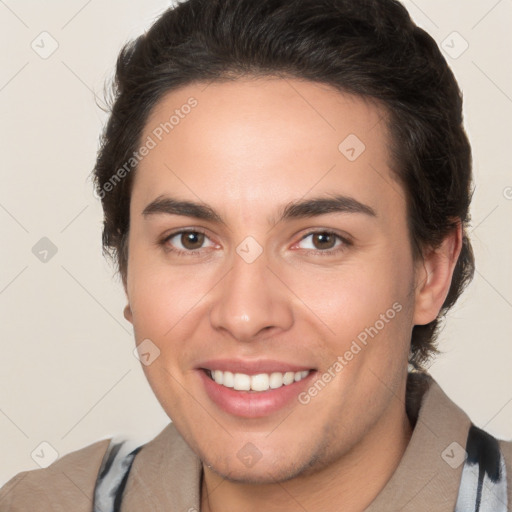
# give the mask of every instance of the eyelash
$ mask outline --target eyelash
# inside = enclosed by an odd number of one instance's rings
[[[186,229],[177,231],[170,234],[164,237],[159,243],[167,252],[173,253],[179,256],[186,256],[195,255],[199,253],[201,249],[195,250],[189,250],[185,251],[171,246],[170,247],[169,240],[179,235],[190,233],[196,233],[203,234],[208,239],[206,232],[199,228],[192,229]]]
[[[297,242],[294,245],[315,234],[322,234],[334,236],[342,243],[333,249],[323,250],[306,249],[306,253],[310,254],[326,256],[331,256],[339,253],[345,250],[352,245],[351,241],[333,231],[325,230],[321,230],[311,231],[306,234]],[[205,231],[199,228],[195,228],[193,229],[185,229],[177,231],[165,236],[163,239],[158,242],[167,252],[171,252],[179,256],[187,256],[196,255],[202,250],[200,249],[186,251],[169,246],[168,241],[179,235],[190,233],[197,233],[202,234],[209,239],[209,238]]]

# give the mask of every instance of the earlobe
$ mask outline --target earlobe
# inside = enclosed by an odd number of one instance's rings
[[[124,314],[125,319],[129,321],[131,323],[133,323],[133,316],[132,311],[129,304],[128,303],[125,307],[123,312]]]
[[[123,311],[124,317],[126,320],[133,324],[133,313],[130,306],[129,299],[128,288],[128,284],[126,272],[121,272],[123,286],[126,298],[128,302]]]
[[[423,260],[418,262],[416,278],[414,325],[424,325],[429,323],[437,317],[448,294],[450,287],[454,270],[462,247],[462,227],[460,221],[455,228],[447,235],[439,247],[430,249],[423,255]]]

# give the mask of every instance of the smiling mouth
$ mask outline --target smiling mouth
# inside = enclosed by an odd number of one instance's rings
[[[240,373],[235,373],[228,371],[203,369],[209,378],[218,384],[224,387],[233,389],[237,391],[262,392],[281,388],[302,380],[310,374],[312,370],[282,372],[262,373],[251,375]]]

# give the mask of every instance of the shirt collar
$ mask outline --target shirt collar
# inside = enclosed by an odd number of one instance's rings
[[[422,374],[410,374],[408,385],[412,383],[423,392],[416,394],[415,402],[408,402],[408,411],[411,421],[415,425],[409,444],[394,474],[368,508],[366,512],[407,511],[421,512],[435,510],[439,512],[453,512],[462,470],[462,459],[468,431],[471,423],[467,415],[452,402],[430,376]],[[201,462],[171,423],[154,439],[145,445],[135,458],[123,498],[134,510],[141,509],[200,510],[200,499],[202,468]]]
[[[425,511],[450,512],[454,511],[463,465],[467,435],[471,422],[467,415],[449,399],[432,377],[424,374],[410,374],[409,379],[419,384],[423,381],[425,390],[423,396],[419,395],[419,412],[416,418],[411,418],[412,422],[416,421],[411,439],[397,468],[388,482],[368,508],[366,512],[408,511],[421,512]]]

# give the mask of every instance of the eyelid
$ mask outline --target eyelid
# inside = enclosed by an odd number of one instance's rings
[[[206,248],[203,247],[198,249],[190,250],[186,250],[180,249],[176,247],[169,248],[169,241],[176,236],[188,233],[198,233],[202,234],[211,242],[213,246],[218,245],[211,238],[207,233],[205,229],[197,227],[192,226],[185,228],[181,228],[164,235],[157,243],[165,248],[168,252],[172,252],[180,254],[187,254],[196,253]]]
[[[290,247],[293,249],[301,242],[305,239],[316,234],[327,234],[335,236],[341,243],[330,249],[302,249],[310,253],[329,255],[337,253],[344,250],[353,244],[350,236],[341,234],[331,228],[320,228],[311,228],[304,233],[297,242]],[[189,250],[185,250],[172,246],[172,248],[168,247],[169,240],[179,235],[187,233],[199,233],[204,235],[211,243],[210,247],[220,244],[213,241],[204,228],[191,226],[184,228],[180,228],[163,236],[158,242],[159,245],[163,246],[166,251],[178,254],[195,254],[209,247],[202,247],[198,249]]]
[[[201,233],[207,236],[206,230],[202,228],[191,226],[190,227],[182,228],[178,228],[162,236],[162,240],[166,240],[175,236],[179,234],[190,232],[196,232]]]
[[[328,228],[317,228],[315,229],[309,229],[305,234],[301,236],[298,242],[296,242],[292,245],[292,249],[296,247],[301,242],[307,238],[315,235],[316,234],[326,234],[331,235],[341,242],[332,248],[328,249],[302,249],[305,251],[312,253],[321,254],[325,255],[334,254],[344,250],[349,246],[353,245],[351,238],[347,235],[343,235],[339,233],[335,230]]]

